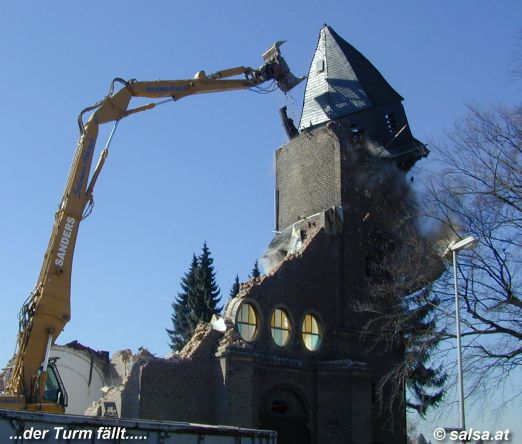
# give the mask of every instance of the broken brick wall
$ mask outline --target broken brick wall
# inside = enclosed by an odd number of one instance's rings
[[[341,205],[341,184],[339,147],[330,131],[320,130],[315,135],[305,132],[276,151],[276,230],[282,230],[301,219],[323,210],[334,205]]]
[[[150,361],[141,367],[140,380],[140,418],[145,419],[184,421],[217,424],[216,417],[216,393],[222,383],[221,373],[218,362],[214,357],[220,333],[211,329],[209,325],[200,324],[193,337],[181,352],[170,359],[158,359]]]
[[[84,414],[88,416],[108,416],[117,415],[118,417],[133,418],[139,418],[139,403],[140,377],[141,367],[150,360],[157,359],[147,349],[140,347],[135,355],[130,349],[122,350],[115,353],[111,358],[110,365],[113,378],[102,388],[103,396],[93,403],[85,410]],[[111,411],[111,405],[114,405],[116,412]]]
[[[120,402],[121,406],[119,411],[122,418],[139,418],[140,416],[139,406],[140,392],[140,382],[141,370],[146,361],[138,361],[131,368],[121,392]]]
[[[259,314],[260,327],[254,343],[256,351],[276,356],[299,357],[303,355],[303,347],[300,336],[297,332],[305,315],[311,310],[322,320],[326,336],[335,329],[338,318],[337,313],[342,295],[338,291],[341,274],[338,266],[340,240],[339,236],[327,234],[320,228],[311,226],[305,233],[304,247],[302,253],[297,253],[287,258],[270,274],[253,281],[242,287],[238,298],[248,298],[255,306]],[[289,342],[284,348],[278,347],[272,339],[270,329],[270,319],[275,308],[283,308],[289,316],[294,329]],[[324,358],[335,354],[335,338],[332,337],[315,355]]]

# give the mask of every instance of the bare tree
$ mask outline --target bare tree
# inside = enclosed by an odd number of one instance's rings
[[[456,238],[469,233],[480,239],[479,247],[472,251],[459,253],[460,296],[463,303],[462,311],[467,364],[474,377],[475,388],[485,380],[491,382],[501,380],[497,376],[505,376],[522,365],[522,307],[521,292],[522,276],[521,271],[522,250],[522,107],[493,107],[487,110],[471,105],[467,115],[456,123],[445,143],[436,143],[432,150],[439,167],[432,178],[428,192],[431,204],[430,215],[435,218]],[[449,272],[438,281],[434,291],[449,314],[453,312],[453,290]]]

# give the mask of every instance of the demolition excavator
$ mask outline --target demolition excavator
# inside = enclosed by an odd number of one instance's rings
[[[4,393],[0,395],[0,409],[39,411],[53,413],[63,413],[67,404],[67,394],[50,354],[51,346],[70,320],[70,292],[73,255],[80,224],[91,212],[93,205],[93,190],[108,154],[109,146],[119,121],[127,116],[151,109],[168,101],[176,101],[189,95],[258,88],[270,89],[266,83],[272,81],[274,86],[286,93],[303,79],[292,75],[278,48],[284,42],[277,42],[263,56],[264,65],[257,69],[242,67],[231,68],[207,75],[202,70],[189,80],[128,81],[118,78],[114,79],[106,96],[98,102],[84,109],[79,116],[80,136],[70,170],[63,195],[57,211],[48,246],[36,285],[20,311],[16,353],[9,369],[8,381]],[[91,176],[91,166],[100,125],[114,121],[114,126]],[[161,100],[133,108],[129,108],[132,97],[142,97]],[[91,112],[86,122],[83,116]]]

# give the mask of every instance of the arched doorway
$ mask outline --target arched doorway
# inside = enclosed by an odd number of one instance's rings
[[[308,427],[308,414],[305,406],[297,394],[290,390],[282,388],[269,391],[263,398],[259,410],[260,428],[264,429],[275,430],[278,434],[278,444],[310,444],[310,431]]]

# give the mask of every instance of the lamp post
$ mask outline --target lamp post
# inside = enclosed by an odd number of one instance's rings
[[[477,245],[478,241],[475,237],[469,236],[459,241],[451,243],[447,248],[452,252],[453,260],[454,281],[455,303],[456,328],[457,348],[458,379],[459,393],[459,409],[460,429],[465,430],[464,393],[462,359],[461,341],[460,320],[460,307],[458,289],[457,262],[457,254],[460,250],[473,248]]]

